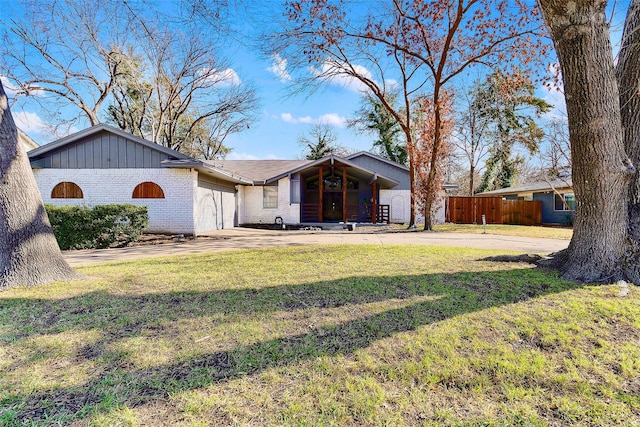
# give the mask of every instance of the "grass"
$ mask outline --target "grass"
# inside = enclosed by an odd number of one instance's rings
[[[486,232],[487,234],[504,235],[525,237],[548,238],[566,240],[570,240],[573,232],[572,228],[557,227],[523,226],[515,225],[487,224],[486,226],[473,224],[438,224],[433,229],[438,232],[448,232],[471,233],[480,234]]]
[[[0,425],[216,425],[313,425],[446,426],[507,425],[639,425],[640,419],[640,291],[634,287],[623,297],[617,285],[586,287],[558,279],[554,273],[523,264],[482,261],[497,251],[409,246],[353,246],[343,245],[250,250],[92,265],[79,270],[95,279],[7,291],[0,294]]]

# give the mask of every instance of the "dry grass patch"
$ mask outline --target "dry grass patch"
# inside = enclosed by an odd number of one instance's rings
[[[573,232],[572,228],[558,227],[524,226],[515,225],[487,224],[486,226],[473,224],[439,224],[433,227],[436,232],[455,232],[481,234],[485,232],[489,234],[515,236],[524,237],[547,238],[565,240],[570,240]]]
[[[96,279],[0,293],[0,425],[400,425],[638,425],[640,418],[640,294],[635,286],[622,298],[616,285],[584,287],[557,279],[554,273],[522,264],[479,261],[497,251],[409,246],[351,246],[344,245],[253,250],[92,265],[80,271]]]

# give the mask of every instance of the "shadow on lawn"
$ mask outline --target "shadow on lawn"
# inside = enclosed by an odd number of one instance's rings
[[[192,389],[316,357],[350,353],[368,346],[378,340],[458,315],[577,288],[581,285],[556,279],[542,270],[525,269],[504,271],[383,277],[353,277],[334,281],[256,289],[225,290],[204,292],[181,292],[132,296],[95,292],[64,300],[0,299],[0,310],[29,311],[31,318],[39,319],[29,330],[20,332],[10,339],[21,340],[33,335],[58,333],[67,330],[101,330],[104,335],[100,342],[78,350],[77,360],[90,359],[99,361],[105,368],[86,383],[78,386],[52,388],[27,395],[11,394],[0,406],[14,406],[12,418],[16,421],[35,421],[53,417],[84,418],[96,412],[107,411],[118,404],[133,407],[185,390]],[[184,361],[146,369],[133,368],[124,356],[107,362],[102,358],[104,348],[124,338],[151,332],[162,334],[157,325],[166,320],[174,320],[218,313],[248,315],[255,313],[316,307],[323,308],[397,299],[407,299],[416,296],[434,296],[434,299],[327,327],[317,328],[307,333],[270,340],[221,352],[213,352]],[[17,315],[7,330],[20,330],[22,326]]]

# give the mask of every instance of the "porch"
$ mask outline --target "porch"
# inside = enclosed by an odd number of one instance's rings
[[[386,204],[347,204],[345,209],[333,202],[325,209],[321,203],[301,203],[301,223],[349,222],[353,223],[390,224],[390,206]],[[324,215],[327,209],[331,211],[331,215]],[[336,218],[341,214],[343,218]]]
[[[395,184],[377,175],[345,163],[336,161],[332,159],[316,165],[301,172],[299,179],[300,203],[300,220],[302,224],[311,222],[320,223],[357,223],[386,224],[390,223],[390,205],[379,203],[379,190]]]

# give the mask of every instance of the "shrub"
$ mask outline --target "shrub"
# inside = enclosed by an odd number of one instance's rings
[[[148,224],[148,216],[147,207],[128,204],[113,204],[109,205],[100,205],[90,208],[83,206],[61,206],[45,205],[56,238],[61,249],[107,248],[113,246],[123,246],[138,239],[144,229]]]

